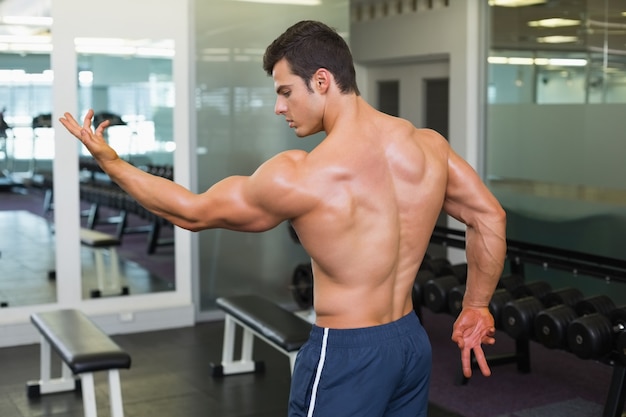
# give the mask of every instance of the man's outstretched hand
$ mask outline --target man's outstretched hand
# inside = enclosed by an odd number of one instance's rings
[[[109,124],[108,120],[103,121],[94,131],[92,128],[92,119],[94,115],[94,111],[90,108],[85,117],[81,126],[70,113],[66,113],[59,119],[62,124],[70,133],[81,141],[92,155],[101,165],[111,161],[119,159],[119,157],[115,150],[109,146],[104,136],[104,132]]]
[[[471,355],[472,351],[479,367],[484,376],[490,376],[491,372],[481,346],[482,344],[493,345],[495,342],[495,328],[493,316],[486,307],[482,308],[464,307],[453,326],[452,339],[458,346],[461,351],[461,355],[463,374],[466,378],[470,378],[472,374],[472,364]]]

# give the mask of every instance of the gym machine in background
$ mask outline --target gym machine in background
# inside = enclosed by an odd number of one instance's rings
[[[7,108],[3,108],[0,111],[0,156],[2,157],[3,161],[2,169],[0,171],[0,190],[11,189],[15,184],[12,178],[12,172],[14,168],[14,139],[11,126],[6,121],[4,116]]]

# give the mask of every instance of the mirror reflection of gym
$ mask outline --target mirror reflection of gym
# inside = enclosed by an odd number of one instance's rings
[[[104,136],[121,158],[143,170],[173,180],[174,173],[173,154],[175,149],[173,131],[174,86],[172,74],[173,41],[88,38],[77,38],[75,42],[78,70],[78,117],[82,118],[90,108],[94,110],[94,127],[106,119],[110,122]],[[80,146],[79,164],[80,174],[82,295],[84,299],[169,291],[175,289],[174,262],[174,231],[172,225],[148,212],[109,179],[100,169],[84,146]]]
[[[49,44],[38,42],[39,48],[31,48],[30,52],[21,51],[12,41],[40,40],[42,36],[8,36],[4,39],[11,48],[0,54],[0,236],[0,308],[52,303],[56,302],[56,284],[51,274],[55,267],[55,246],[52,222],[52,163],[54,156],[54,133],[51,127],[52,89],[53,79],[50,64]]]

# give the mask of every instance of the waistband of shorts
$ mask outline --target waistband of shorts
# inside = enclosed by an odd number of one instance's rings
[[[327,345],[337,347],[341,346],[346,347],[381,344],[386,343],[391,339],[401,337],[410,332],[415,332],[415,326],[421,325],[416,313],[412,310],[410,313],[395,321],[386,324],[362,328],[346,329],[328,329],[328,334]],[[317,343],[321,343],[326,328],[313,325],[309,339],[310,342]]]

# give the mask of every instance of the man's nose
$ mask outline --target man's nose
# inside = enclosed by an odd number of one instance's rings
[[[286,107],[283,102],[280,98],[277,98],[275,105],[274,111],[276,115],[280,115],[285,113],[286,111]]]

